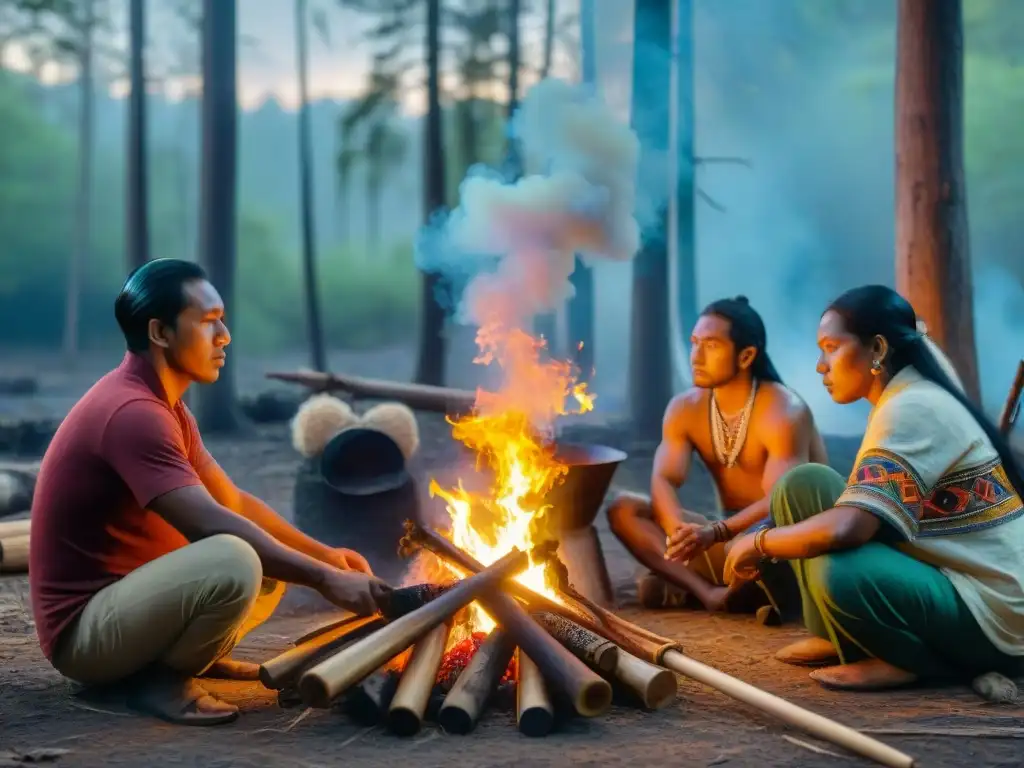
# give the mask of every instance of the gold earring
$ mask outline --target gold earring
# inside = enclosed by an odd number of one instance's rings
[[[871,367],[871,375],[877,376],[881,373],[882,369],[881,361],[877,360],[873,360]]]

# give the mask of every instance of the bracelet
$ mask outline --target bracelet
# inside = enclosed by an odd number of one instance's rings
[[[732,535],[726,524],[722,521],[715,521],[709,526],[712,530],[714,542],[719,543],[725,542],[731,539]]]
[[[769,556],[764,547],[764,541],[768,531],[767,529],[759,529],[754,536],[753,545],[756,552],[764,558],[768,558]]]

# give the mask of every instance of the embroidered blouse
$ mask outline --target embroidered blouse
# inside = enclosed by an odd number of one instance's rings
[[[898,548],[917,559],[936,566],[947,576],[989,639],[1001,651],[1010,655],[1024,655],[1024,504],[1009,482],[999,456],[972,415],[950,394],[909,367],[899,372],[888,385],[872,412],[847,488],[835,505],[857,507],[877,515],[899,535]]]

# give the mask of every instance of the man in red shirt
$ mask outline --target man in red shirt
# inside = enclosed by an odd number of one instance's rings
[[[349,550],[331,549],[298,531],[261,501],[237,488],[204,448],[194,418],[181,399],[189,384],[216,382],[230,340],[222,300],[198,264],[164,258],[146,263],[129,275],[115,304],[115,315],[129,347],[122,364],[98,381],[67,414],[43,458],[33,501],[30,576],[33,611],[42,651],[60,673],[84,684],[128,683],[133,706],[172,722],[205,725],[235,720],[238,708],[211,695],[194,679],[201,675],[255,679],[256,666],[230,660],[226,655],[244,634],[271,614],[288,582],[313,588],[333,603],[364,616],[376,612],[376,597],[389,587],[374,578],[364,558]]]

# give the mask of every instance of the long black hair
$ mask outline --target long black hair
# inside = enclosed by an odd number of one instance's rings
[[[949,374],[943,361],[936,357],[924,335],[918,328],[916,314],[911,304],[893,289],[879,285],[868,285],[849,290],[832,302],[826,310],[836,312],[842,319],[846,330],[866,345],[870,345],[875,336],[883,336],[888,343],[891,352],[883,364],[891,376],[909,365],[924,377],[947,391],[968,411],[981,427],[999,456],[1010,482],[1019,495],[1024,495],[1024,478],[1009,445],[1004,437],[982,410],[968,399],[960,386]]]
[[[700,314],[717,316],[730,322],[729,336],[735,347],[737,354],[748,347],[755,347],[756,355],[751,367],[751,375],[758,380],[782,384],[781,378],[767,353],[767,334],[762,318],[750,305],[747,297],[741,295],[733,298],[720,299],[708,305]]]

